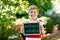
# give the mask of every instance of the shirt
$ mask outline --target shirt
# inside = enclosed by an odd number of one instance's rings
[[[24,21],[27,23],[35,23],[37,22],[41,25],[39,26],[43,26],[43,20],[39,19],[35,20],[37,21],[30,20]],[[39,35],[26,35],[26,37],[31,38],[41,38],[41,34]]]

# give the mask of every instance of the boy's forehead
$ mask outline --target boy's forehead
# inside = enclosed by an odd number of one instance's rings
[[[39,11],[36,9],[30,9],[30,11]]]

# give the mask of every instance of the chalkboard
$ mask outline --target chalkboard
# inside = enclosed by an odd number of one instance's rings
[[[24,34],[40,34],[40,32],[39,23],[25,23],[24,26]]]

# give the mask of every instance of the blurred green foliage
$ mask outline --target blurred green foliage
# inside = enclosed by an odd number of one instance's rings
[[[19,32],[12,28],[11,25],[15,24],[14,23],[14,19],[15,21],[16,17],[7,13],[0,13],[0,40],[8,40],[8,37],[13,35],[17,35]]]
[[[39,14],[41,14],[41,16],[45,16],[45,13],[46,11],[51,9],[52,7],[52,5],[51,0],[0,0],[1,4],[0,2],[1,13],[3,10],[9,11],[16,14],[18,12],[20,13],[18,13],[20,17],[20,18],[25,17],[25,18],[28,17],[27,13],[29,12],[27,11],[29,6],[32,5],[36,5],[37,6],[39,10]]]
[[[53,14],[49,16],[47,14],[47,18],[48,17],[54,22],[51,22],[55,24],[54,25],[58,24],[59,25],[58,28],[60,31],[60,20],[59,22],[60,18],[60,15],[59,17],[60,14],[56,14],[58,13],[53,12]]]
[[[49,19],[47,19],[46,29],[46,33],[52,33],[54,24],[53,19],[52,21],[49,17]]]

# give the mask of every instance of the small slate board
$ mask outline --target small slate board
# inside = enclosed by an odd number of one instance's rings
[[[30,34],[28,35],[33,34],[40,34],[40,30],[39,23],[25,23],[24,26],[24,34]]]

